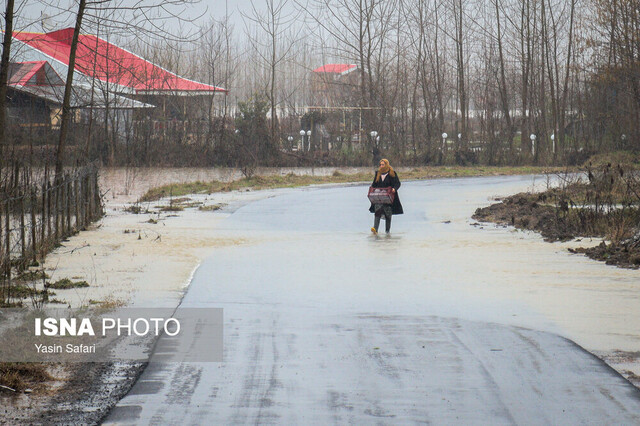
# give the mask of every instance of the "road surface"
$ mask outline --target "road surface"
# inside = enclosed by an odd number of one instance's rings
[[[424,181],[405,183],[399,192],[407,213],[393,218],[392,235],[375,237],[368,232],[373,217],[367,212],[366,186],[299,189],[241,206],[226,219],[220,233],[243,239],[242,245],[217,249],[198,270],[180,308],[213,307],[224,308],[224,363],[150,364],[128,395],[112,410],[105,424],[599,424],[640,424],[640,392],[608,366],[564,336],[583,337],[586,343],[609,345],[613,335],[625,335],[625,341],[638,342],[637,304],[619,294],[618,316],[632,316],[619,321],[598,311],[599,292],[613,269],[554,249],[536,236],[487,227],[472,226],[471,215],[476,207],[488,204],[492,196],[531,188],[532,177]],[[634,276],[626,273],[616,276],[626,287],[635,285]],[[591,331],[585,324],[600,323]]]

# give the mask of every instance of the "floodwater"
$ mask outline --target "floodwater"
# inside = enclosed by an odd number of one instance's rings
[[[291,293],[292,302],[302,303],[306,299],[336,304],[347,303],[356,310],[365,306],[378,312],[395,313],[424,312],[427,307],[429,313],[522,326],[561,334],[592,350],[640,350],[640,271],[616,268],[568,252],[567,248],[581,244],[546,243],[536,234],[487,224],[472,226],[475,222],[471,217],[476,208],[490,204],[496,197],[547,186],[544,178],[527,176],[436,180],[406,183],[399,192],[407,213],[393,218],[391,236],[370,237],[369,229],[373,222],[362,186],[304,189],[250,204],[237,211],[224,223],[221,232],[240,235],[256,243],[251,247],[243,247],[216,253],[217,265],[221,256],[244,269],[244,276],[232,278],[238,272],[228,267],[215,273],[236,282],[237,295],[262,293],[254,296],[262,300],[272,294],[281,301],[281,295],[274,286],[286,293],[286,288],[304,286],[305,294]],[[264,280],[271,278],[268,286],[254,287],[256,277],[248,275],[257,270]],[[352,294],[337,301],[329,290],[335,286]],[[315,263],[322,265],[317,274],[308,274]],[[199,296],[195,284],[186,299]]]
[[[493,198],[544,186],[544,179],[527,176],[431,180],[405,183],[399,191],[406,213],[393,218],[391,235],[372,236],[369,230],[374,218],[367,210],[366,185],[309,188],[266,194],[266,198],[232,209],[219,228],[220,235],[244,239],[245,245],[215,249],[196,273],[181,307],[222,307],[225,313],[224,363],[156,366],[145,372],[131,393],[119,403],[108,421],[127,423],[215,422],[224,423],[402,423],[409,422],[515,424],[573,424],[640,423],[640,392],[607,366],[565,338],[595,353],[640,352],[640,272],[615,268],[567,252],[568,243],[547,244],[536,234],[474,223],[471,216],[476,208],[490,204]]]

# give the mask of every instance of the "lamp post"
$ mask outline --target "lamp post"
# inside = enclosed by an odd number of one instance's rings
[[[554,133],[550,136],[552,143],[552,153],[555,154],[555,135]]]
[[[305,130],[300,130],[299,135],[300,133],[301,139],[301,148],[304,153],[304,137],[306,133]]]
[[[449,135],[445,132],[443,132],[442,135],[442,152],[445,152],[446,146],[446,140],[448,136]]]
[[[307,130],[306,132],[308,144],[308,151],[311,151],[311,134],[312,134],[311,130]]]
[[[292,144],[293,140],[293,136],[288,136],[287,139],[289,143],[289,147],[292,151],[293,150],[293,146]]]
[[[378,132],[374,130],[370,132],[370,134],[371,138],[375,145],[376,141],[376,138],[378,134]]]
[[[626,134],[622,134],[621,137],[621,148],[624,149],[625,145],[626,138],[627,138]]]
[[[535,156],[535,145],[536,135],[531,133],[530,138],[532,145],[532,156]]]

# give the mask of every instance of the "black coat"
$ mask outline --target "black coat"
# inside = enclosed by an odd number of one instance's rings
[[[371,186],[375,188],[388,187],[393,187],[396,191],[393,204],[392,205],[392,213],[396,215],[399,214],[403,214],[403,208],[400,201],[398,191],[401,185],[397,172],[395,177],[391,177],[389,173],[386,178],[387,179],[382,180],[382,179],[378,182],[375,181],[375,174],[373,182]],[[369,209],[370,213],[374,213],[374,207],[372,203]]]

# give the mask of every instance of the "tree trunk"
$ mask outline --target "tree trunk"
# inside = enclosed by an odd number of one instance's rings
[[[465,83],[465,74],[463,32],[463,9],[462,1],[458,0],[456,4],[457,6],[456,16],[455,20],[457,25],[456,44],[457,61],[458,65],[457,69],[458,77],[458,84],[461,120],[460,132],[464,141],[467,137],[466,121],[467,115],[467,97]],[[457,138],[458,145],[457,149],[462,149],[459,145],[461,141],[460,138]]]
[[[56,155],[55,176],[56,182],[61,181],[63,170],[64,152],[69,125],[71,112],[70,103],[75,65],[75,60],[78,40],[85,8],[86,4],[86,0],[80,0],[77,13],[76,20],[70,51],[68,70],[62,108],[61,125],[58,145]]]
[[[13,30],[14,0],[7,0],[5,16],[5,31],[4,35],[2,56],[0,62],[0,176],[3,165],[3,160],[5,156],[4,151],[4,147],[7,143],[6,126],[6,103],[8,76],[10,60],[10,54]]]
[[[512,154],[513,150],[513,146],[514,128],[510,114],[508,92],[506,80],[504,58],[503,51],[501,27],[500,14],[499,8],[497,0],[495,0],[496,17],[497,25],[497,41],[499,58],[500,74],[500,78],[499,91],[500,93],[502,110],[505,117],[507,132],[507,138],[509,145],[509,149]]]
[[[573,41],[574,14],[575,10],[576,0],[571,0],[571,4],[568,47],[567,59],[566,64],[562,98],[560,108],[560,112],[558,133],[556,136],[558,143],[557,149],[561,147],[564,149],[565,143],[565,130],[566,116],[567,102],[569,87],[570,70],[572,53]],[[555,160],[555,153],[554,158]]]

